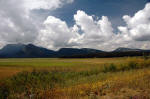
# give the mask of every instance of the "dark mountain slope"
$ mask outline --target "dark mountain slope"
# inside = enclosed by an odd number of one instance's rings
[[[94,49],[82,48],[83,49],[71,48],[63,48],[61,49],[57,52],[58,56],[67,56],[80,55],[90,54],[95,53],[97,53],[104,52],[99,50]]]
[[[118,48],[112,52],[123,52],[136,51],[143,51],[141,49],[137,49],[125,48],[122,47]]]
[[[84,55],[88,54],[97,53],[103,52],[103,51],[92,49],[85,48],[81,49],[75,48],[63,48],[57,51],[50,50],[45,48],[39,47],[32,44],[25,45],[23,44],[9,44],[5,46],[0,50],[0,57],[5,58],[42,58],[51,57],[49,58],[58,57],[68,56],[79,55]]]
[[[56,54],[56,52],[51,50],[45,49],[47,48],[38,47],[32,44],[25,45],[23,44],[9,44],[7,45],[3,48],[0,50],[0,57],[11,58],[17,58],[21,57],[19,58],[32,57],[36,57],[34,58],[43,57],[54,57]]]
[[[127,48],[119,48],[111,52],[105,52],[100,50],[85,48],[80,49],[76,48],[61,48],[60,50],[56,51],[51,50],[44,48],[36,46],[32,44],[24,45],[26,44],[9,44],[5,46],[0,50],[0,58],[59,58],[57,57],[64,58],[90,58],[97,57],[99,58],[104,57],[102,58],[109,57],[118,57],[131,56],[135,56],[150,55],[150,50],[133,49]]]

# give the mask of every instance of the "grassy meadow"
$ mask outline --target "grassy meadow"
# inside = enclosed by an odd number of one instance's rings
[[[121,58],[98,58],[74,59],[44,58],[37,58],[7,59],[0,59],[0,99],[150,99],[150,59],[142,57],[123,57]]]

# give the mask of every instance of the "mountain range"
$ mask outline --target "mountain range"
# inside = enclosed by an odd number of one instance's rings
[[[121,47],[113,51],[109,52],[94,49],[86,48],[80,48],[82,49],[76,48],[62,48],[57,51],[51,50],[41,47],[36,46],[32,44],[26,44],[28,45],[22,44],[9,44],[5,46],[0,50],[0,58],[57,58],[55,57],[73,58],[93,57],[109,57],[126,56],[130,56],[132,53],[132,56],[139,56],[143,55],[143,53],[149,54],[150,52],[150,50],[146,50],[136,49],[125,48]]]
[[[121,48],[118,48],[112,52],[126,52],[129,51],[127,52],[132,51],[145,51],[141,49],[137,49],[127,48],[119,47]]]
[[[26,44],[9,44],[5,46],[0,50],[0,57],[7,58],[29,58],[27,57],[32,58],[39,58],[46,57],[44,58],[49,57],[57,57],[70,56],[75,55],[86,54],[95,53],[104,52],[99,50],[94,49],[84,48],[80,49],[74,48],[62,48],[57,51],[50,50],[45,48],[36,46],[32,44],[24,45]]]

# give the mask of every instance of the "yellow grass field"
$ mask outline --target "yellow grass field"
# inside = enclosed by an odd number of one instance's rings
[[[150,59],[145,59],[142,57],[125,57],[121,58],[100,58],[74,59],[44,58],[10,59],[0,59],[0,99],[58,99],[150,99]]]
[[[128,61],[128,58],[103,58],[97,59],[99,58],[91,59],[61,59],[53,58],[55,59],[49,58],[42,58],[36,59],[38,58],[32,59],[34,58],[28,59],[22,58],[24,59],[0,59],[0,79],[9,76],[11,76],[19,72],[24,71],[29,71],[35,69],[49,70],[56,69],[70,69],[79,71],[84,70],[91,69],[98,67],[102,67],[100,66],[106,64],[111,63],[123,63]]]

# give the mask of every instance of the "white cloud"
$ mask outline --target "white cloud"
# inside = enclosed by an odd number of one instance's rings
[[[59,48],[68,46],[68,45],[70,38],[74,37],[75,35],[76,34],[72,31],[71,31],[72,29],[67,26],[66,22],[63,21],[53,16],[49,16],[45,21],[43,25],[44,25],[44,29],[42,29],[38,37],[37,43],[40,45],[44,46],[45,47],[51,48],[51,49],[55,48]]]
[[[78,13],[74,15],[74,19],[76,23],[80,28],[81,26],[81,30],[86,34],[84,35],[88,38],[95,37],[95,38],[100,37],[108,37],[113,35],[113,29],[111,25],[111,24],[106,16],[102,16],[102,18],[103,19],[96,21],[92,18],[94,17],[92,16],[87,15],[84,11],[80,11],[80,10],[76,12]]]
[[[105,42],[110,39],[114,36],[113,29],[111,25],[111,23],[106,16],[101,16],[103,17],[99,20],[94,20],[93,16],[90,16],[88,15],[83,11],[80,10],[76,12],[78,13],[74,15],[74,19],[77,26],[81,28],[79,29],[84,32],[83,33],[80,37],[78,35],[78,38],[74,38],[76,39],[71,41],[73,41],[80,44],[81,47],[85,47],[100,48],[99,45]]]
[[[85,13],[86,12],[81,11],[77,11],[77,13],[74,17],[76,24],[80,27],[83,32],[83,34],[81,38],[77,40],[74,41],[78,42],[76,41],[82,41],[81,45],[79,46],[85,47],[89,47],[101,49],[106,50],[110,50],[114,49],[118,47],[125,47],[138,48],[142,48],[146,49],[150,48],[149,46],[150,34],[150,13],[149,15],[150,9],[150,4],[146,4],[145,8],[144,9],[139,11],[132,17],[127,15],[123,16],[123,18],[125,21],[127,25],[125,26],[118,26],[118,31],[119,29],[120,33],[113,33],[113,29],[109,20],[106,16],[101,16],[103,17],[99,20],[94,20],[93,16],[90,16]]]
[[[36,27],[36,26],[33,21],[29,16],[22,6],[22,1],[14,0],[9,1],[7,0],[1,0],[0,3],[0,37],[1,37],[3,41],[10,43],[22,43],[33,42],[36,37],[36,36],[35,32],[36,34],[38,30]]]
[[[57,49],[63,47],[87,47],[100,49],[105,50],[110,50],[114,49],[118,47],[123,47],[146,48],[150,48],[149,44],[150,42],[150,4],[146,4],[145,8],[144,9],[139,11],[132,17],[128,15],[123,16],[123,18],[126,24],[126,26],[118,26],[119,33],[114,33],[113,30],[112,25],[107,16],[103,16],[100,18],[96,17],[96,20],[94,15],[89,15],[83,11],[79,10],[77,12],[74,16],[74,19],[75,23],[73,27],[68,27],[67,23],[58,18],[57,18],[53,16],[48,16],[46,20],[42,22],[35,18],[36,16],[32,17],[32,10],[46,9],[47,10],[51,11],[61,7],[65,4],[74,2],[72,1],[74,0],[0,0],[0,47],[8,43],[31,43],[51,49]]]
[[[34,43],[36,40],[39,32],[41,28],[41,23],[39,20],[32,16],[32,11],[30,10],[39,9],[45,9],[54,10],[54,9],[62,7],[64,4],[73,2],[73,0],[0,0],[0,38],[1,38],[0,45],[4,45],[1,42],[2,41],[6,43],[4,44],[11,43]]]
[[[128,35],[128,36],[137,41],[150,41],[150,13],[149,15],[150,11],[150,3],[148,3],[143,10],[138,11],[133,17],[127,15],[123,16],[124,21],[126,22],[127,26],[126,26],[122,28],[119,27],[119,30],[123,33],[127,33]]]
[[[54,10],[54,9],[62,7],[62,6],[67,3],[71,3],[74,1],[72,0],[24,0],[24,4],[25,8],[30,9],[28,10],[39,9],[45,9]]]
[[[74,15],[75,25],[72,27],[68,27],[66,23],[66,22],[63,21],[55,17],[51,16],[48,17],[45,21],[43,25],[44,25],[44,28],[41,30],[38,41],[37,43],[40,45],[53,49],[53,48],[56,49],[63,47],[92,47],[97,48],[98,44],[101,44],[108,40],[114,36],[113,29],[111,25],[111,24],[106,16],[103,16],[100,20],[96,21],[92,18],[94,17],[92,16],[87,15],[84,11],[80,11],[80,10]],[[83,31],[83,33],[78,32],[80,31]]]

